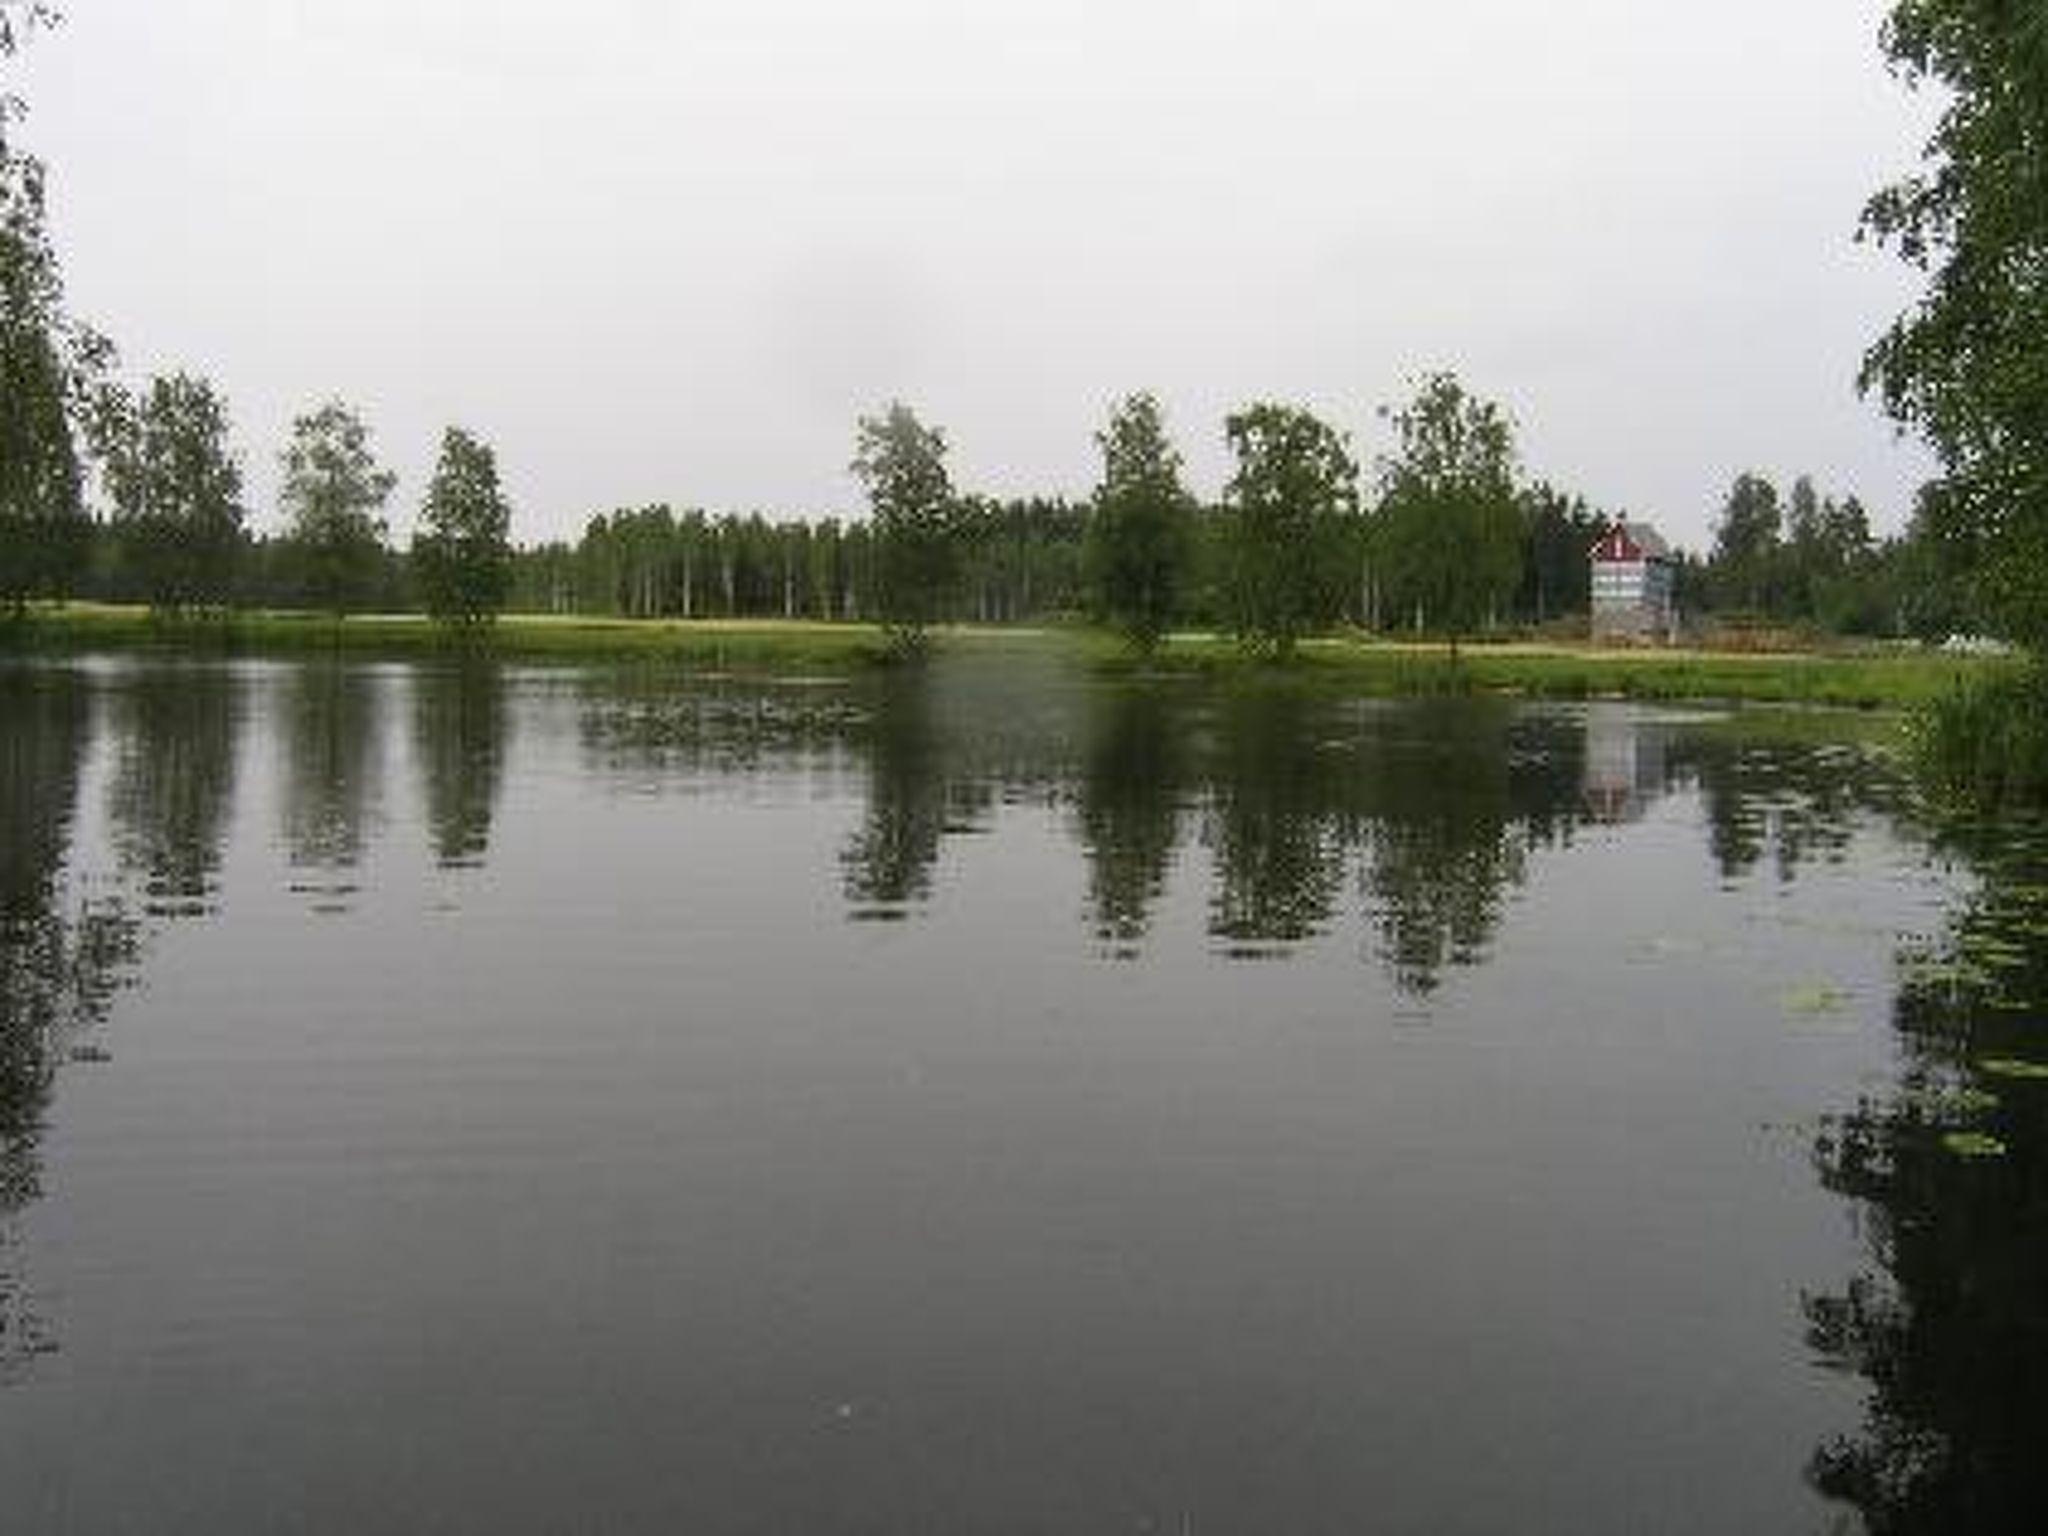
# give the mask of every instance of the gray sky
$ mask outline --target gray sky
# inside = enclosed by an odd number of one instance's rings
[[[1440,365],[1514,412],[1526,468],[1701,545],[1729,478],[1747,466],[1863,495],[1881,528],[1897,527],[1926,464],[1851,387],[1861,347],[1916,291],[1909,272],[1850,238],[1863,197],[1912,163],[1931,114],[1885,74],[1875,40],[1884,0],[1551,0],[677,0],[67,0],[68,25],[34,41],[20,74],[33,111],[22,138],[50,161],[53,220],[75,311],[113,334],[133,372],[181,367],[210,374],[230,396],[260,525],[273,525],[274,460],[292,415],[333,394],[358,404],[402,478],[391,521],[408,529],[443,424],[462,423],[496,444],[523,539],[572,534],[592,511],[647,502],[814,513],[858,508],[847,468],[856,414],[899,395],[949,432],[958,483],[987,493],[1087,492],[1097,471],[1092,434],[1117,395],[1149,387],[1164,399],[1197,488],[1213,494],[1225,474],[1222,415],[1254,397],[1301,401],[1350,430],[1368,461],[1386,442],[1373,410]]]

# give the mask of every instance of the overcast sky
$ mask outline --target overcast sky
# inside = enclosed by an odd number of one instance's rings
[[[847,466],[856,414],[899,396],[950,433],[957,482],[989,493],[1087,493],[1097,472],[1092,434],[1116,396],[1143,387],[1162,396],[1198,489],[1213,494],[1225,474],[1222,415],[1254,397],[1303,402],[1351,431],[1367,461],[1386,445],[1375,411],[1426,369],[1450,367],[1515,414],[1526,469],[1701,544],[1730,477],[1748,467],[1863,495],[1881,529],[1899,525],[1925,463],[1852,388],[1861,347],[1915,292],[1910,273],[1851,238],[1863,197],[1912,164],[1931,111],[1888,77],[1875,45],[1883,0],[1549,0],[451,0],[66,0],[67,25],[34,41],[18,71],[33,111],[22,137],[45,157],[72,309],[113,334],[133,372],[179,367],[210,374],[230,397],[260,525],[273,525],[274,459],[293,415],[330,395],[358,404],[402,479],[391,521],[408,529],[443,425],[462,423],[497,445],[523,540],[573,533],[591,512],[645,502],[814,513],[858,508]]]

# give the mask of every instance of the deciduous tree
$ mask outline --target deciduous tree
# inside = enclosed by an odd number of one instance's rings
[[[1166,437],[1160,405],[1152,395],[1139,393],[1122,402],[1097,438],[1104,460],[1103,478],[1097,489],[1088,527],[1085,558],[1089,586],[1101,613],[1141,651],[1151,651],[1178,613],[1191,552],[1193,501],[1180,482],[1181,457]]]
[[[958,551],[954,533],[955,495],[944,461],[947,446],[941,430],[924,426],[909,407],[896,401],[881,416],[860,419],[853,470],[868,492],[875,549],[872,608],[897,650],[911,653],[922,648],[928,626],[942,616],[957,576]]]
[[[155,611],[170,614],[230,601],[245,517],[242,474],[229,445],[226,403],[206,380],[177,374],[153,380],[139,403],[112,396],[101,427],[104,479],[121,551]]]
[[[318,604],[338,617],[360,605],[375,587],[386,529],[379,514],[393,488],[396,476],[378,466],[370,447],[368,430],[352,409],[336,400],[295,421],[291,440],[282,457],[283,477],[281,497],[293,540],[304,564],[307,588]]]
[[[1237,458],[1237,470],[1226,489],[1225,585],[1232,626],[1242,641],[1285,660],[1299,639],[1335,616],[1349,584],[1344,580],[1346,535],[1357,511],[1357,469],[1344,435],[1304,409],[1261,402],[1227,418],[1226,437]]]
[[[504,604],[511,579],[510,507],[501,487],[493,450],[463,430],[451,427],[445,432],[439,459],[422,513],[422,527],[412,544],[415,572],[428,613],[439,622],[463,629],[492,623]]]
[[[1511,599],[1521,576],[1522,547],[1512,423],[1500,406],[1469,395],[1454,374],[1442,371],[1423,380],[1410,404],[1383,412],[1396,429],[1397,449],[1381,466],[1381,498],[1375,519],[1373,546],[1396,614],[1410,612],[1456,639],[1497,615]]]
[[[19,613],[32,596],[66,596],[86,556],[91,525],[83,503],[79,431],[88,421],[113,350],[103,337],[72,319],[65,310],[61,270],[45,224],[45,168],[12,140],[11,128],[24,112],[20,99],[0,88],[0,605]],[[27,31],[56,19],[50,7],[36,4],[0,8],[0,61],[11,58]]]
[[[1979,586],[1989,612],[2007,632],[2040,650],[2048,647],[2048,12],[2040,4],[1993,0],[1897,0],[1883,32],[1883,46],[1894,68],[1912,86],[1935,84],[1945,101],[1920,173],[1878,192],[1864,211],[1862,232],[1928,274],[1928,291],[1870,348],[1860,377],[1898,422],[1924,432],[1941,459],[1945,516],[1980,553]]]

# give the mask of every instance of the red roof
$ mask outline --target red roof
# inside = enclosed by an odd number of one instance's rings
[[[1619,524],[1608,531],[1594,547],[1592,558],[1599,563],[1633,563],[1641,561],[1643,556],[1642,548],[1631,539],[1625,526]]]
[[[1669,548],[1655,530],[1645,523],[1631,524],[1617,521],[1591,550],[1591,559],[1598,563],[1637,563],[1647,560],[1669,560]]]

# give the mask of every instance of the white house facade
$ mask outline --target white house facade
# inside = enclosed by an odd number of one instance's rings
[[[1591,549],[1592,636],[1596,639],[1648,641],[1675,637],[1674,563],[1668,543],[1650,526],[1643,523],[1616,522]]]

